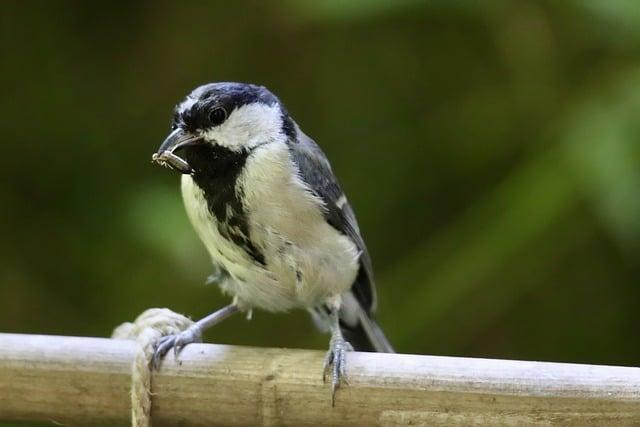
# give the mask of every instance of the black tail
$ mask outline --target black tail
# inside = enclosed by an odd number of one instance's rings
[[[369,319],[370,326],[375,332],[371,335],[367,333],[363,324],[359,322],[356,326],[353,327],[341,322],[340,326],[345,338],[353,347],[355,351],[373,352],[394,353],[395,351],[378,325],[371,319]]]
[[[378,325],[371,317],[361,306],[351,293],[346,293],[343,302],[343,306],[340,312],[340,327],[346,340],[351,343],[356,351],[395,353],[394,349]]]

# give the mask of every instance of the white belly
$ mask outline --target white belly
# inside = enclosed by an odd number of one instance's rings
[[[243,185],[251,239],[263,254],[265,258],[265,266],[261,266],[240,248],[219,233],[215,219],[209,211],[201,189],[194,182],[190,176],[182,175],[182,192],[188,216],[215,263],[225,268],[232,277],[221,284],[222,290],[232,295],[249,307],[256,307],[271,311],[283,311],[293,308],[319,305],[328,298],[343,293],[351,287],[358,269],[358,250],[351,240],[326,223],[319,208],[320,201],[307,191],[295,173],[285,144],[274,143],[257,148],[247,160],[245,170],[240,177]]]

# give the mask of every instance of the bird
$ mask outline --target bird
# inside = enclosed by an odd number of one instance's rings
[[[249,318],[254,308],[276,313],[298,309],[307,310],[318,327],[331,335],[322,375],[324,382],[330,374],[332,403],[340,384],[346,381],[346,352],[353,351],[395,352],[373,317],[377,303],[372,264],[353,210],[321,148],[301,130],[278,97],[263,86],[248,83],[216,82],[197,87],[175,106],[169,135],[152,156],[152,161],[181,174],[181,190],[187,216],[210,256],[215,270],[207,281],[217,283],[221,290],[232,298],[231,303],[196,322],[183,332],[163,337],[155,347],[152,364],[157,369],[168,350],[173,349],[176,355],[185,345],[201,341],[203,331],[219,323],[235,313],[246,312]]]

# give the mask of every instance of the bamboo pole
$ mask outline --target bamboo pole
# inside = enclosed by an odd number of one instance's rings
[[[404,425],[408,424],[449,425],[490,424],[515,425],[553,424],[587,424],[626,425],[640,422],[640,368],[390,354],[350,353],[347,358],[348,384],[339,389],[332,409],[329,386],[322,383],[321,376],[323,353],[318,351],[239,347],[223,345],[195,344],[185,347],[176,364],[171,353],[154,379],[153,425],[207,426],[214,425]],[[49,421],[65,425],[129,425],[130,370],[136,344],[131,341],[91,338],[6,334],[0,334],[0,420],[24,420]]]

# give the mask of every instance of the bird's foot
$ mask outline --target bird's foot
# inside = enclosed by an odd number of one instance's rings
[[[326,382],[327,376],[331,372],[331,382],[332,406],[335,406],[335,395],[337,390],[342,382],[348,385],[346,374],[346,352],[354,350],[351,344],[343,338],[342,334],[338,331],[333,333],[330,343],[330,347],[326,354],[324,359],[323,382]]]
[[[166,353],[173,348],[175,357],[176,359],[182,348],[191,343],[198,343],[202,341],[202,330],[198,325],[194,324],[187,329],[179,333],[165,336],[160,339],[155,346],[153,355],[151,361],[151,365],[152,369],[158,370],[161,362]]]

